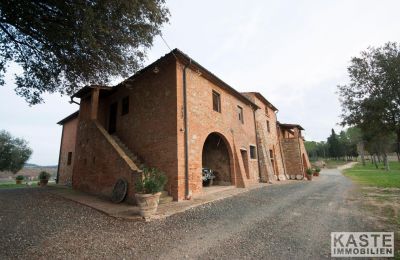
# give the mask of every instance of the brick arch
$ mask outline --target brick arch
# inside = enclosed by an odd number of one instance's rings
[[[231,145],[227,138],[220,132],[211,132],[203,139],[202,144],[202,148],[201,157],[202,167],[210,167],[214,166],[215,170],[220,171],[224,168],[229,169],[228,173],[224,172],[220,172],[220,175],[218,180],[222,184],[228,185],[230,182],[230,185],[234,185],[236,181],[235,182],[234,167],[234,163],[233,150]],[[219,149],[215,151],[214,155],[218,156],[221,155],[221,157],[213,159],[220,160],[220,167],[213,162],[207,161],[207,160],[211,159],[206,157],[205,151],[207,145],[219,145],[223,144]],[[222,154],[226,148],[226,160],[229,161],[224,163],[225,158]],[[213,165],[204,165],[208,163],[215,164]],[[207,152],[210,153],[210,151]]]

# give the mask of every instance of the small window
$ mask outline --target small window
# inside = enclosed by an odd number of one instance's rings
[[[67,165],[71,165],[72,161],[72,152],[68,152],[67,161]]]
[[[270,155],[270,159],[273,160],[274,159],[273,150],[270,149],[269,151]]]
[[[265,108],[265,113],[269,118],[269,109],[267,105]]]
[[[256,146],[252,145],[248,146],[250,147],[250,157],[251,159],[255,159],[257,158],[256,151]]]
[[[213,110],[219,112],[221,112],[221,103],[220,94],[214,91],[212,91],[213,105]]]
[[[243,108],[239,106],[237,106],[238,110],[238,117],[239,121],[241,121],[242,125],[244,123],[243,112]]]
[[[267,130],[269,134],[270,132],[270,123],[267,119]]]
[[[129,113],[129,96],[125,97],[122,100],[122,110],[121,115],[125,115]]]

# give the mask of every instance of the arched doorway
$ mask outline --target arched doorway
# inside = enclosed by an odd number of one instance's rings
[[[212,182],[213,185],[231,185],[231,162],[229,150],[228,146],[224,138],[220,134],[216,133],[211,133],[206,139],[203,146],[202,155],[202,169],[210,169],[214,172],[215,177]],[[208,182],[203,182],[203,185],[208,185]]]

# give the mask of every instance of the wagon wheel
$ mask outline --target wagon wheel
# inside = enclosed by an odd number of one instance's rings
[[[114,186],[111,199],[113,203],[118,203],[122,202],[125,198],[127,193],[127,188],[128,184],[126,180],[122,178],[121,178],[119,179],[118,179]]]

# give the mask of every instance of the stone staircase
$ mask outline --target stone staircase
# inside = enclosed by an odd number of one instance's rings
[[[130,159],[136,164],[138,168],[142,170],[146,167],[144,163],[140,160],[138,156],[133,153],[120,139],[119,137],[114,134],[112,136],[115,141]],[[167,191],[162,191],[162,193],[160,197],[159,204],[165,204],[173,201],[173,200],[172,196],[169,196]]]
[[[112,135],[112,136],[115,141],[119,146],[132,161],[136,164],[138,168],[142,170],[145,166],[142,162],[137,155],[136,155],[122,142],[118,136],[114,135]]]

